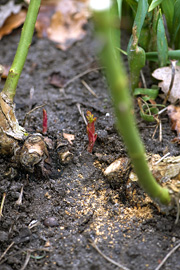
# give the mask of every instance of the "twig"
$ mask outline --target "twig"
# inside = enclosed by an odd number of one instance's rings
[[[130,269],[124,266],[123,265],[116,262],[110,258],[106,256],[106,255],[101,252],[101,251],[95,243],[96,242],[92,242],[90,239],[90,242],[93,248],[94,247],[96,249],[99,254],[109,262],[117,266],[121,269],[126,270],[130,270]]]
[[[97,98],[97,95],[96,94],[84,80],[81,80],[82,83],[85,87],[91,94]]]
[[[0,220],[3,215],[2,213],[3,209],[6,196],[6,193],[3,193],[3,196],[0,207]]]
[[[0,262],[2,260],[8,251],[14,244],[16,242],[12,242],[6,249],[3,253],[0,258]]]
[[[70,84],[77,79],[82,77],[87,74],[91,72],[96,71],[103,68],[104,67],[99,67],[97,68],[92,68],[88,69],[85,71],[77,75],[65,83],[65,85],[61,88],[65,88]]]
[[[80,114],[82,117],[84,121],[86,126],[87,126],[87,121],[85,117],[84,112],[81,110],[80,105],[78,102],[76,105]]]
[[[164,108],[158,112],[158,115],[162,114],[162,113],[168,109],[168,106]]]
[[[142,70],[141,69],[140,73],[142,81],[144,88],[147,88],[147,86],[145,78]]]
[[[167,153],[158,160],[155,164],[156,165],[159,163],[168,156],[170,155],[170,152]]]
[[[159,120],[159,142],[163,141],[162,140],[162,123],[160,119]]]
[[[166,103],[170,95],[171,91],[173,87],[175,76],[176,69],[175,71],[177,60],[171,60],[171,80],[168,92],[163,102],[163,104],[167,104]]]
[[[25,261],[23,265],[20,269],[20,270],[24,270],[28,264],[30,259],[31,253],[32,252],[28,251],[27,250],[26,257]]]
[[[38,109],[43,107],[47,104],[45,104],[37,106],[25,114],[25,118],[24,119],[22,127],[23,126],[24,127],[28,116],[33,112]]]
[[[164,264],[167,260],[180,246],[180,242],[179,241],[178,245],[177,245],[166,255],[162,261],[158,266],[158,267],[155,268],[155,270],[159,270]]]

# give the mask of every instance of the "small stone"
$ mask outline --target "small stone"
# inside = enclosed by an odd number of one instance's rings
[[[56,218],[52,217],[49,217],[44,220],[44,225],[47,227],[54,227],[59,226],[59,224]]]

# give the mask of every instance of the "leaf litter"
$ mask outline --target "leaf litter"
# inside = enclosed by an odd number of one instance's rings
[[[87,25],[87,20],[90,16],[90,13],[88,9],[87,0],[79,0],[75,1],[71,0],[63,0],[59,1],[55,0],[43,0],[42,3],[36,24],[37,35],[41,38],[45,37],[57,43],[57,48],[64,50],[66,50],[72,46],[72,44],[78,40],[81,40],[86,35],[86,31],[83,28],[86,23]]]
[[[172,74],[172,68],[170,67],[163,67],[155,70],[154,71],[152,74],[153,77],[158,80],[160,80],[162,81],[158,83],[158,85],[165,94],[167,95],[171,84]],[[172,88],[168,98],[168,101],[171,103],[175,103],[179,98],[180,100],[180,83],[179,85],[180,77],[180,66],[176,66],[175,69],[175,76]]]
[[[22,9],[22,4],[16,5],[15,6],[14,1],[11,1],[4,5],[1,5],[0,8],[0,39],[2,39],[2,37],[11,33],[13,29],[17,28],[18,27],[25,21],[26,15],[26,9]]]

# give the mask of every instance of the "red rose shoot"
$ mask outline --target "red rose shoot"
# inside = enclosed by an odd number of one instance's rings
[[[47,113],[45,109],[43,109],[43,129],[42,133],[45,134],[47,133],[47,127],[48,129],[47,124]]]
[[[95,133],[95,128],[94,124],[96,120],[96,117],[94,118],[92,113],[89,111],[87,111],[87,113],[86,117],[88,122],[87,125],[87,131],[89,142],[88,146],[87,151],[91,153],[93,149],[94,144],[97,138],[97,133]]]

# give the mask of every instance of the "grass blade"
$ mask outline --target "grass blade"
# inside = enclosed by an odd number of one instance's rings
[[[159,62],[161,67],[165,66],[167,64],[168,58],[168,45],[165,31],[163,19],[161,12],[160,11],[160,16],[158,21],[157,30],[157,46]]]
[[[117,0],[118,10],[119,18],[121,18],[122,4],[122,0]]]
[[[148,1],[146,0],[139,0],[138,3],[137,13],[136,14],[133,26],[133,28],[136,28],[136,33],[137,39],[139,39],[140,33],[146,16],[148,9]]]
[[[149,6],[148,12],[150,12],[160,4],[162,4],[160,3],[164,0],[153,0],[151,3],[150,8]]]
[[[173,24],[173,36],[172,38],[174,44],[179,28],[180,28],[180,0],[176,0],[176,1],[174,5],[174,9]]]
[[[170,36],[172,36],[173,26],[173,22],[174,10],[174,6],[175,0],[163,0],[161,4],[161,6],[163,13],[165,16],[167,24],[168,30],[170,34]]]

